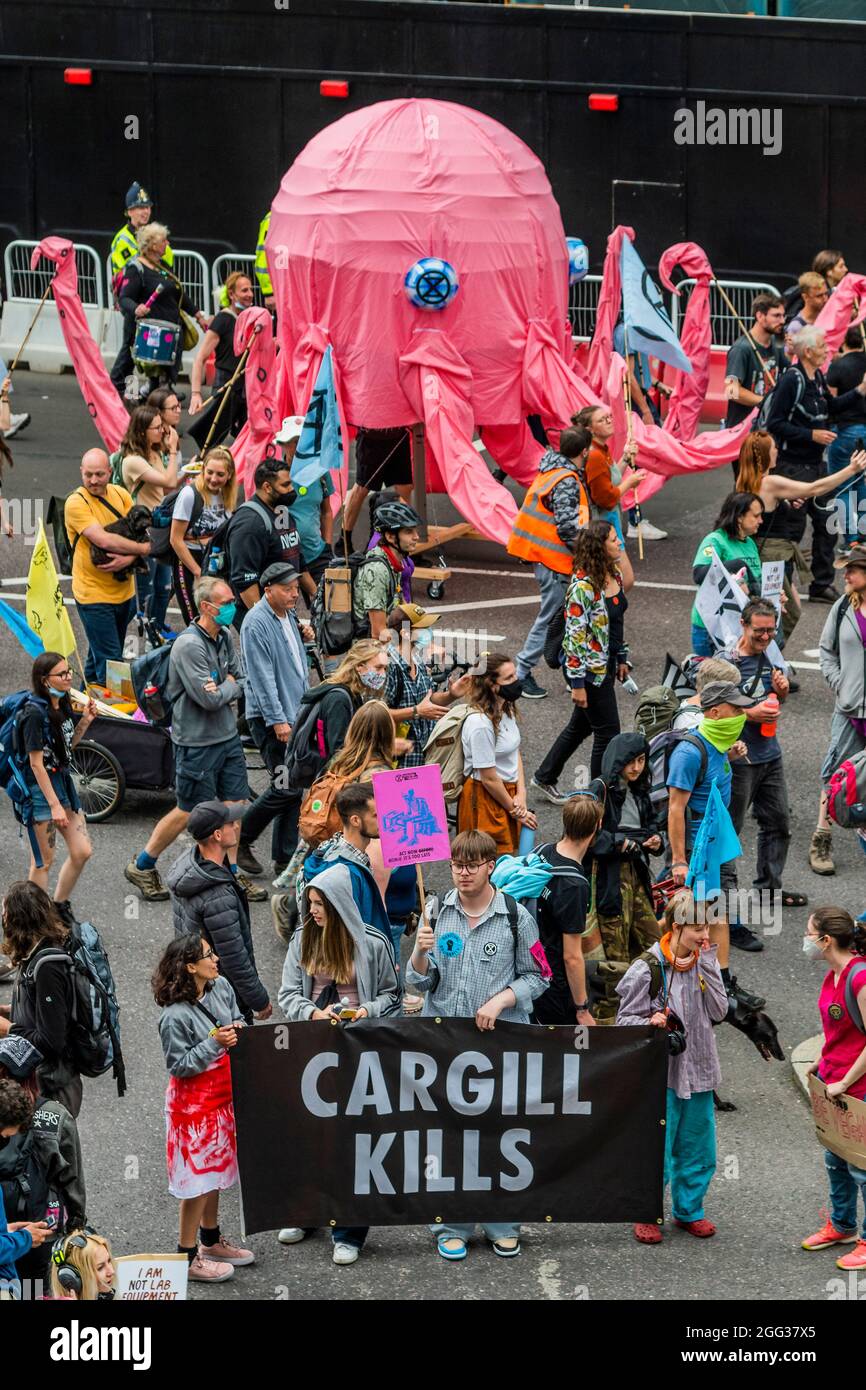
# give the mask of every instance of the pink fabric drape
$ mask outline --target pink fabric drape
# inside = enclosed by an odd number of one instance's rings
[[[418,418],[424,422],[426,434],[444,480],[449,497],[465,519],[491,540],[503,544],[507,542],[517,511],[516,503],[506,489],[493,478],[481,462],[472,442],[474,423],[471,403],[472,379],[468,365],[446,334],[435,330],[419,330],[412,335],[409,347],[399,358],[399,372],[401,385]]]
[[[275,353],[272,320],[269,312],[261,306],[243,309],[238,316],[234,333],[234,352],[239,354],[251,347],[244,370],[248,420],[231,447],[238,477],[248,497],[254,489],[253,476],[258,463],[268,457],[275,457],[279,450],[273,439],[282,419],[277,407]]]
[[[815,326],[823,332],[826,344],[831,354],[837,352],[843,341],[848,328],[862,322],[866,316],[866,277],[849,272],[829,297],[827,302],[816,319]],[[860,301],[858,310],[852,319],[851,313],[856,301]]]
[[[755,411],[734,429],[704,432],[695,440],[686,442],[674,438],[656,425],[648,426],[635,414],[632,419],[632,435],[638,446],[636,466],[650,470],[653,475],[639,486],[640,501],[644,502],[661,489],[668,478],[690,473],[703,472],[730,462],[738,455],[742,442],[751,429]],[[626,366],[622,357],[614,353],[611,359],[608,381],[608,394],[614,421],[612,451],[617,457],[624,447],[627,437],[626,407],[623,399],[622,384]],[[626,493],[623,500],[625,506],[632,506],[633,494]]]
[[[535,477],[543,450],[525,420],[516,425],[484,426],[480,431],[482,441],[498,466],[517,482],[528,487]]]
[[[571,416],[584,406],[601,404],[603,393],[596,394],[582,377],[563,359],[559,345],[549,327],[540,320],[532,319],[527,325],[523,372],[523,386],[525,401],[530,410],[541,415],[545,429],[556,433],[568,424]]]
[[[689,298],[679,337],[683,351],[692,363],[692,374],[676,371],[675,384],[664,423],[665,432],[687,442],[695,438],[702,408],[709,388],[711,343],[710,292],[713,270],[702,248],[695,243],[687,242],[674,244],[664,252],[659,263],[659,276],[666,288],[680,295],[670,278],[675,265],[681,266],[687,276],[696,281]]]
[[[589,384],[600,398],[607,390],[608,369],[613,348],[613,334],[622,306],[622,288],[620,266],[622,240],[625,235],[634,243],[635,235],[633,228],[620,225],[615,228],[608,238],[593,339],[589,347],[587,374]]]
[[[41,240],[31,255],[31,269],[36,269],[41,258],[55,262],[57,269],[51,285],[66,346],[89,413],[108,451],[113,453],[118,447],[129,423],[129,416],[112,383],[92,334],[78,293],[76,258],[73,244],[64,238],[53,236]]]

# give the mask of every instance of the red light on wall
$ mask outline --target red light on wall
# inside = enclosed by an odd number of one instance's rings
[[[591,111],[595,111],[614,112],[618,110],[619,104],[619,98],[617,94],[594,93],[589,95],[588,100],[588,106]]]
[[[320,95],[324,97],[344,99],[348,98],[349,94],[349,83],[344,80],[324,80],[320,82]]]
[[[88,68],[66,68],[64,71],[64,82],[69,85],[77,85],[88,86],[92,85],[92,70]]]

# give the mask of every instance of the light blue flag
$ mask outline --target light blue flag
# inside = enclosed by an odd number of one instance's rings
[[[692,889],[696,900],[704,900],[719,892],[721,884],[721,864],[741,856],[742,848],[728,811],[723,802],[715,779],[713,779],[705,813],[698,828],[691,854],[686,882]]]
[[[339,415],[333,377],[332,350],[330,344],[324,353],[291,469],[291,478],[297,488],[307,488],[332,470],[339,470],[342,465],[342,447]]]
[[[645,352],[687,373],[693,372],[691,362],[683,352],[664,304],[660,290],[652,279],[628,237],[623,237],[621,245],[621,274],[624,322],[629,353]]]
[[[17,611],[5,600],[0,600],[0,617],[20,643],[30,657],[34,658],[43,653],[45,649],[41,640],[34,631],[30,628],[22,614]]]

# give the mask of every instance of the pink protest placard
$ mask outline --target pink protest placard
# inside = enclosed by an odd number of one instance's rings
[[[392,868],[450,859],[450,846],[440,766],[433,764],[374,773],[372,779],[379,824],[381,846],[384,864]]]

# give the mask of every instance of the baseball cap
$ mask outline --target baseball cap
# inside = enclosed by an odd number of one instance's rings
[[[299,574],[293,566],[286,562],[275,562],[266,568],[259,580],[262,588],[274,583],[281,584],[287,584],[299,579]]]
[[[200,803],[190,812],[187,824],[188,831],[196,841],[202,841],[208,839],[218,829],[237,817],[236,810],[229,808],[224,802],[217,800],[211,800]]]
[[[840,558],[834,562],[834,569],[845,569],[850,566],[854,566],[866,569],[866,546],[858,545],[854,545],[847,555]]]
[[[741,708],[752,708],[759,702],[754,695],[748,695],[737,685],[732,682],[709,682],[704,688],[700,696],[700,706],[703,711],[720,704],[728,704]]]
[[[413,602],[402,602],[394,605],[396,609],[404,613],[413,628],[424,628],[431,627],[439,621],[440,614],[436,613],[429,613],[419,605]]]
[[[290,443],[300,438],[305,420],[305,416],[293,416],[285,417],[279,430],[274,437],[274,442],[283,445]]]

